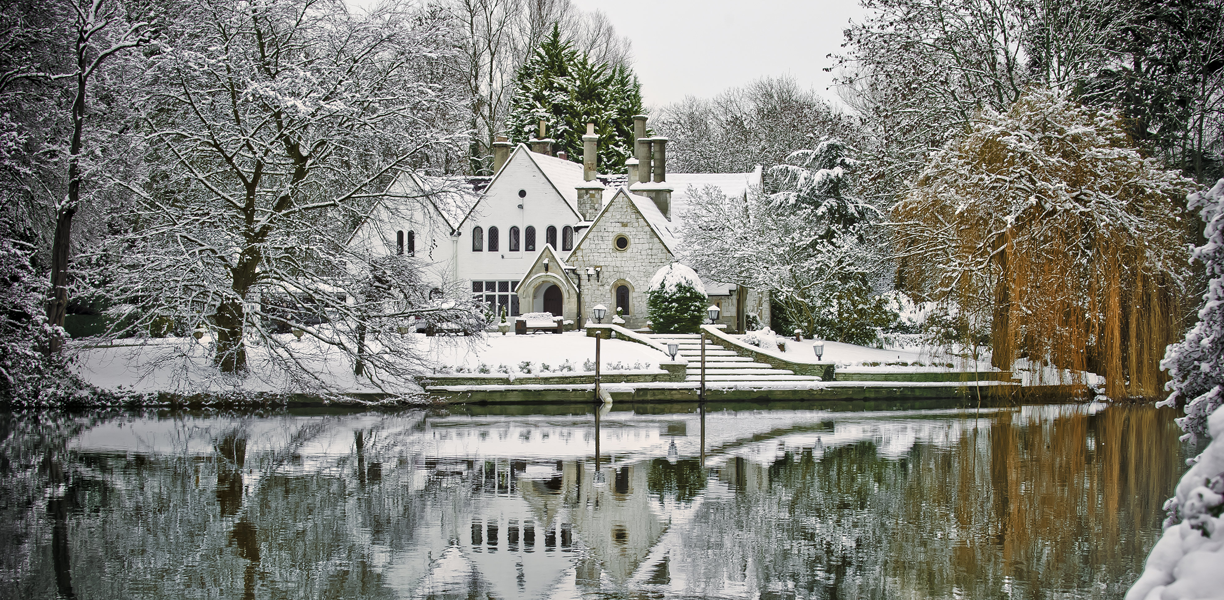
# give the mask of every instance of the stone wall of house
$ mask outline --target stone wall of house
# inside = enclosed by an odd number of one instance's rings
[[[568,258],[568,262],[584,271],[589,267],[600,267],[599,281],[584,279],[582,286],[582,305],[585,319],[591,319],[591,309],[601,303],[609,309],[609,315],[604,322],[609,322],[616,309],[615,284],[628,285],[630,310],[624,316],[627,328],[640,328],[646,325],[648,314],[646,291],[651,279],[660,268],[674,261],[674,257],[653,232],[649,224],[629,199],[621,194],[617,194],[600,218],[583,238]],[[615,242],[620,235],[628,239],[628,247],[624,250],[617,249]]]

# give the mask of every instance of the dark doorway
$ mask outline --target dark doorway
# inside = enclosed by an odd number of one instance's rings
[[[544,311],[550,313],[554,316],[562,316],[562,309],[563,303],[561,290],[555,285],[551,284],[545,289],[543,299]]]
[[[629,302],[629,290],[627,286],[621,285],[616,288],[615,298],[616,300],[616,307],[622,311],[626,315],[631,314]]]

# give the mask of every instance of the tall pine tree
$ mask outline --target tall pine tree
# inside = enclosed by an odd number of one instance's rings
[[[632,142],[632,116],[643,112],[639,81],[629,68],[593,62],[588,55],[575,50],[570,42],[562,38],[559,27],[555,25],[551,33],[519,71],[516,80],[517,91],[511,103],[508,125],[510,138],[515,143],[526,142],[538,135],[539,121],[545,121],[548,137],[556,140],[554,151],[566,151],[574,162],[581,162],[583,137],[587,123],[595,123],[595,133],[600,136],[599,164],[602,171],[617,171],[623,169],[625,160],[633,155]]]

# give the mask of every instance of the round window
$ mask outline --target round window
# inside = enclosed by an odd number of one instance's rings
[[[526,191],[522,189],[518,191],[518,195],[520,198],[524,198],[527,194],[527,192]]]
[[[629,246],[629,240],[627,236],[621,235],[617,235],[614,239],[614,245],[616,249],[621,251],[626,250]]]

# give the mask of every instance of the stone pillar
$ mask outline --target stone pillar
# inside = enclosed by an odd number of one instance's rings
[[[508,159],[513,147],[506,136],[496,136],[493,146],[494,162],[494,173],[496,174],[505,164]]]
[[[654,183],[661,183],[666,181],[666,152],[665,150],[667,138],[661,137],[651,138],[653,151],[652,163],[653,179]]]
[[[597,168],[598,137],[594,132],[594,123],[587,123],[587,133],[583,137],[583,156],[584,180],[589,182],[596,178]]]
[[[553,140],[545,137],[546,133],[546,124],[544,120],[539,120],[538,136],[529,141],[532,151],[540,154],[551,155],[552,144]]]
[[[626,160],[627,174],[628,172],[627,183],[629,186],[638,181],[638,160],[634,156]]]

